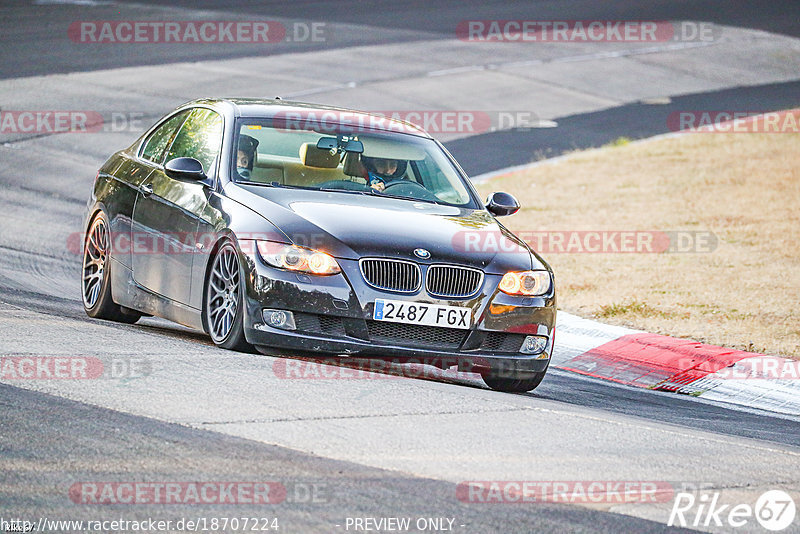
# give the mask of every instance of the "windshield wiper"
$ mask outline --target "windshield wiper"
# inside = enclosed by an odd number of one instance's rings
[[[306,189],[327,192],[331,192],[355,194],[380,197],[381,198],[387,198],[429,203],[437,205],[443,205],[448,206],[449,204],[443,202],[398,195],[393,195],[380,192],[370,187],[362,190],[337,188],[302,188]],[[291,186],[283,186],[286,187],[293,187]]]
[[[248,185],[264,186],[271,187],[286,187],[278,182],[259,182],[244,180],[234,180],[233,182],[237,184]]]
[[[310,188],[317,191],[330,192],[339,192],[361,194],[365,193],[365,191],[359,190],[348,189],[338,188]]]
[[[449,205],[442,202],[438,201],[413,197],[398,195],[387,194],[370,188],[370,189],[362,192],[362,194],[381,197],[419,202],[424,202],[433,204],[438,205]]]

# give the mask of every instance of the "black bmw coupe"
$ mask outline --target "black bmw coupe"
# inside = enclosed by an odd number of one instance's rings
[[[207,332],[216,344],[227,349],[300,354],[337,355],[416,361],[479,372],[491,389],[528,392],[538,386],[546,372],[553,349],[556,310],[554,279],[549,265],[494,218],[517,212],[519,203],[508,193],[493,193],[482,203],[468,177],[442,145],[414,125],[363,112],[279,100],[203,99],[186,103],[160,120],[131,146],[112,155],[99,171],[88,204],[83,250],[82,291],[84,308],[91,317],[132,323],[144,315],[161,317]]]

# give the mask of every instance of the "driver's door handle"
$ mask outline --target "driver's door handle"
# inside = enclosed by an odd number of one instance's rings
[[[150,196],[153,192],[153,187],[151,184],[147,183],[140,186],[140,190],[143,196],[146,197]]]

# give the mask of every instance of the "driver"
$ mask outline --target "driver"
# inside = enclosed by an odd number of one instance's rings
[[[383,191],[390,182],[403,179],[407,168],[407,162],[401,160],[382,158],[362,156],[361,161],[368,174],[364,177],[371,187],[377,191]]]
[[[239,138],[237,157],[237,172],[244,178],[249,179],[255,163],[256,157],[256,151],[259,141],[253,137],[242,134]]]

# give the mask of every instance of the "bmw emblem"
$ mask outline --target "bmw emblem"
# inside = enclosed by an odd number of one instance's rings
[[[413,251],[415,256],[416,256],[421,259],[428,259],[431,257],[431,253],[427,250],[422,248],[418,248]]]

